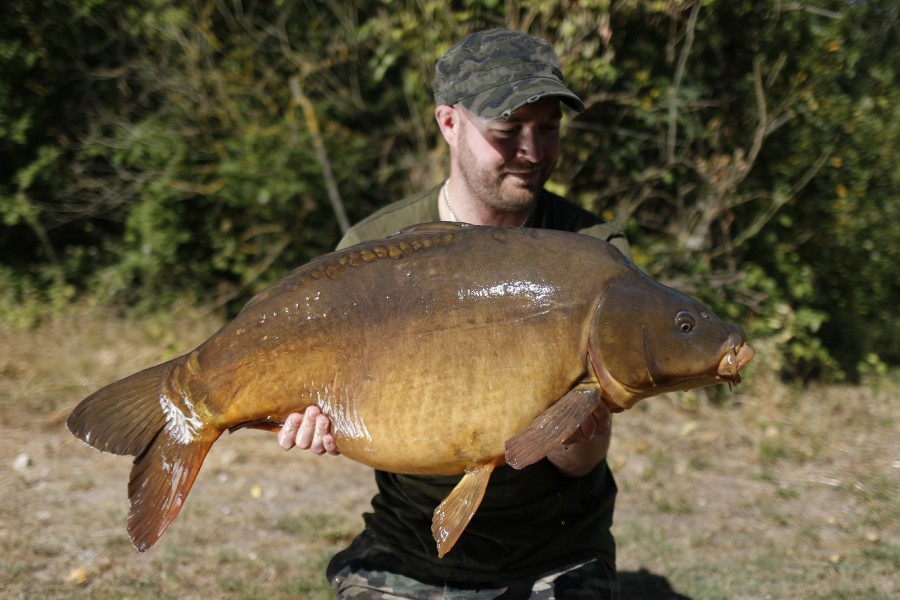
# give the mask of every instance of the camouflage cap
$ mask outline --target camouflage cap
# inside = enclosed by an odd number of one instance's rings
[[[435,103],[451,105],[459,103],[480,117],[486,119],[504,118],[525,104],[547,96],[557,96],[575,111],[582,112],[585,107],[580,98],[566,87],[557,56],[551,44],[545,40],[509,29],[499,28],[472,33],[452,47],[437,60],[434,84]]]

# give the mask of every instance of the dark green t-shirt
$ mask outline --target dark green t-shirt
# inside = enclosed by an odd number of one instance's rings
[[[565,477],[545,458],[519,472],[505,465],[493,471],[483,501],[453,549],[442,558],[438,558],[431,534],[432,512],[458,482],[462,476],[442,477],[407,476],[375,471],[379,492],[372,500],[373,512],[363,515],[367,528],[404,563],[406,574],[420,580],[448,581],[466,584],[486,584],[538,574],[581,560],[600,558],[615,567],[615,543],[610,530],[617,487],[604,460],[590,474],[579,478]],[[381,209],[349,230],[337,248],[343,248],[364,241],[386,237],[407,226],[439,220],[438,186]],[[630,253],[624,233],[594,215],[556,195],[543,191],[526,226],[577,232],[609,241],[629,257]]]

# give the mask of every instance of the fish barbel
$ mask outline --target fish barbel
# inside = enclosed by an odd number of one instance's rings
[[[107,385],[79,403],[66,421],[70,432],[100,451],[135,456],[128,489],[131,506],[127,529],[138,552],[153,546],[179,512],[209,449],[224,431],[250,427],[276,431],[288,415],[315,404],[330,418],[338,450],[346,457],[383,471],[423,475],[465,474],[458,485],[435,510],[432,530],[440,557],[452,548],[479,505],[494,467],[506,463],[519,470],[540,460],[560,444],[603,402],[613,413],[628,409],[641,399],[665,392],[740,381],[739,371],[754,355],[740,327],[720,321],[707,306],[651,279],[607,242],[579,234],[533,229],[484,227],[442,223],[412,227],[383,240],[364,243],[314,259],[255,296],[232,321],[191,352]]]

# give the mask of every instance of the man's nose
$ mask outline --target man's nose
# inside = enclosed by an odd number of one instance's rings
[[[528,129],[521,132],[518,142],[518,149],[517,151],[518,157],[533,162],[539,162],[544,157],[544,152],[540,138],[537,133],[533,130]]]

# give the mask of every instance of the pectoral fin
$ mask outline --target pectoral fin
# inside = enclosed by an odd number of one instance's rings
[[[467,471],[461,480],[451,492],[433,512],[432,533],[437,545],[438,556],[442,558],[455,544],[482,501],[489,479],[495,465],[491,463],[487,463]]]
[[[521,469],[540,460],[552,450],[561,445],[575,430],[597,407],[601,399],[600,389],[594,384],[583,384],[572,389],[558,401],[542,413],[523,430],[505,442],[505,450],[506,462],[515,469]]]

